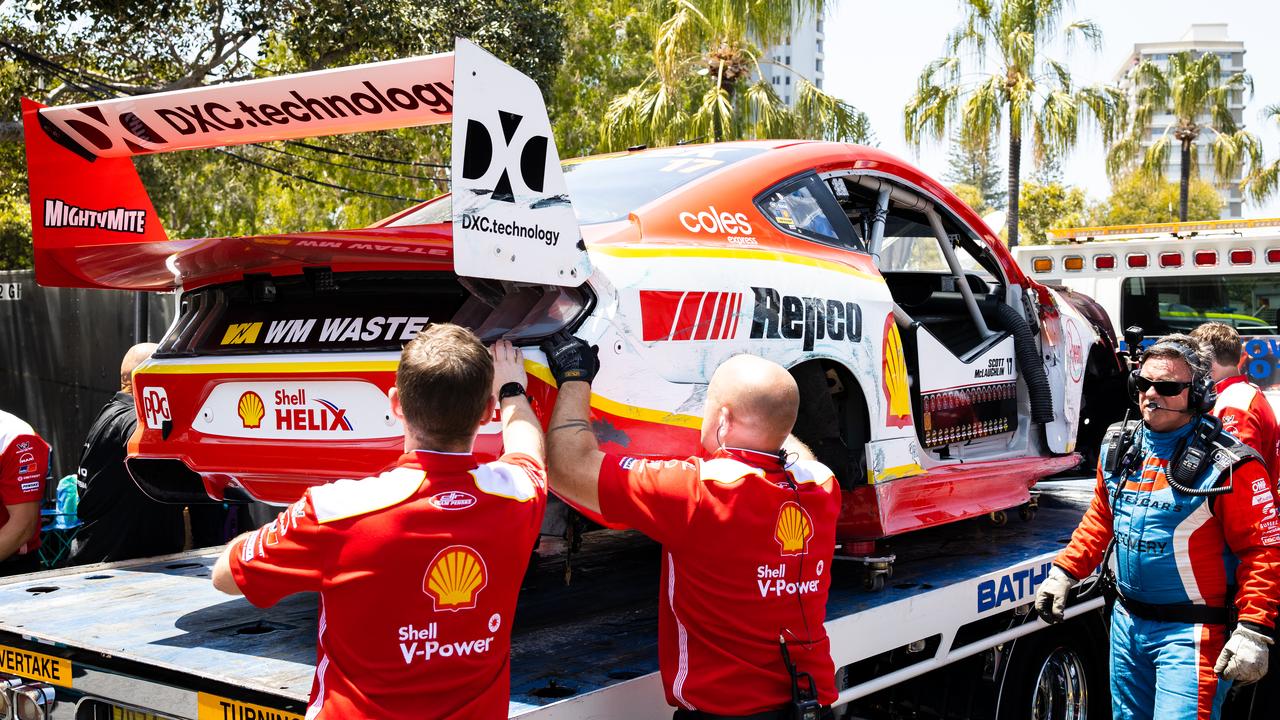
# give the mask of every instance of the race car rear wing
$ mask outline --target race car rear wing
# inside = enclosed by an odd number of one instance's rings
[[[464,39],[450,53],[59,107],[46,107],[24,97],[23,108],[37,281],[44,285],[162,291],[229,268],[183,261],[184,254],[198,249],[204,258],[218,257],[215,246],[226,244],[228,249],[273,244],[271,237],[171,241],[131,160],[137,155],[438,124],[452,122],[452,262],[459,275],[560,285],[580,285],[592,271],[570,202],[542,96],[533,80]],[[438,249],[441,227],[397,228],[396,242],[412,244],[417,238]],[[340,231],[347,242],[384,240],[385,230],[357,229]],[[289,244],[295,234],[274,236],[276,246]],[[436,251],[422,255],[441,261]]]

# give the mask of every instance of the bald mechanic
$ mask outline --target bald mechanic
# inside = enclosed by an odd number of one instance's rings
[[[150,358],[157,346],[153,342],[133,345],[126,353],[120,365],[120,389],[101,410],[91,426],[82,450],[76,480],[79,496],[77,514],[83,524],[73,540],[70,561],[72,565],[118,561],[174,553],[183,550],[185,532],[181,506],[156,502],[142,492],[129,475],[125,465],[128,442],[138,423],[133,394],[132,373],[143,362]]]
[[[559,389],[548,432],[550,478],[554,490],[568,501],[610,522],[637,529],[663,544],[659,630],[660,667],[668,703],[677,708],[674,718],[814,719],[830,714],[825,707],[835,700],[834,671],[824,620],[840,498],[832,473],[789,435],[798,413],[797,384],[782,366],[744,354],[726,360],[715,372],[708,387],[701,433],[703,457],[661,461],[601,453],[589,422],[590,385],[598,369],[595,349],[564,333],[543,344]]]
[[[509,705],[510,639],[517,594],[539,530],[546,500],[542,433],[523,390],[527,379],[520,351],[503,341],[495,345],[491,355],[470,331],[452,324],[439,324],[428,327],[405,346],[389,398],[391,411],[405,426],[404,456],[383,474],[357,481],[344,480],[312,488],[273,522],[232,542],[214,567],[213,582],[216,588],[265,608],[294,592],[319,591],[320,610],[317,665],[306,716],[310,720],[450,718],[456,720],[507,718]],[[471,453],[477,432],[498,406],[506,454],[496,462],[482,463]]]

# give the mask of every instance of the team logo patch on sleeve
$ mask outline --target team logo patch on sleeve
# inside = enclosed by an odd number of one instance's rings
[[[813,525],[809,514],[798,504],[790,501],[783,504],[779,513],[774,535],[780,546],[782,555],[799,555],[807,552],[807,544],[813,533]]]
[[[476,606],[479,594],[487,584],[488,576],[486,564],[478,552],[469,546],[455,545],[444,548],[439,552],[428,566],[423,583],[423,592],[432,597],[435,611],[457,611],[471,609]]]
[[[21,484],[20,488],[22,492],[34,492],[39,490],[40,486],[40,481],[33,481],[31,482],[26,482]]]

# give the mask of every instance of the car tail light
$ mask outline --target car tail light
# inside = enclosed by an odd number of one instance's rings
[[[1253,250],[1247,249],[1236,249],[1230,251],[1229,256],[1230,263],[1233,265],[1247,265],[1254,263],[1254,254]]]
[[[1194,252],[1193,260],[1196,267],[1204,267],[1217,265],[1218,259],[1216,251],[1208,250],[1199,250]]]
[[[1113,270],[1116,266],[1116,256],[1109,254],[1103,254],[1101,255],[1096,255],[1094,261],[1095,269],[1100,270]]]
[[[1033,270],[1038,273],[1043,273],[1052,271],[1053,267],[1053,262],[1052,258],[1042,256],[1040,257],[1033,258]]]
[[[1161,268],[1172,268],[1181,267],[1183,263],[1182,252],[1164,252],[1159,254],[1159,264]]]
[[[1126,257],[1128,268],[1144,268],[1148,267],[1148,256],[1144,253],[1131,253]]]
[[[1084,257],[1077,255],[1071,255],[1065,257],[1063,261],[1063,266],[1066,271],[1081,271],[1084,267]]]
[[[1280,248],[1271,248],[1266,251],[1267,255],[1267,263],[1280,263]]]

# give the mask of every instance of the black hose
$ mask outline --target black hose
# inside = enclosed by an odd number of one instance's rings
[[[1026,382],[1033,422],[1043,424],[1051,423],[1054,419],[1052,399],[1047,374],[1039,356],[1030,327],[1021,315],[1011,307],[1000,303],[997,307],[997,315],[1001,325],[1013,335],[1015,343],[1015,353],[1018,370]]]

